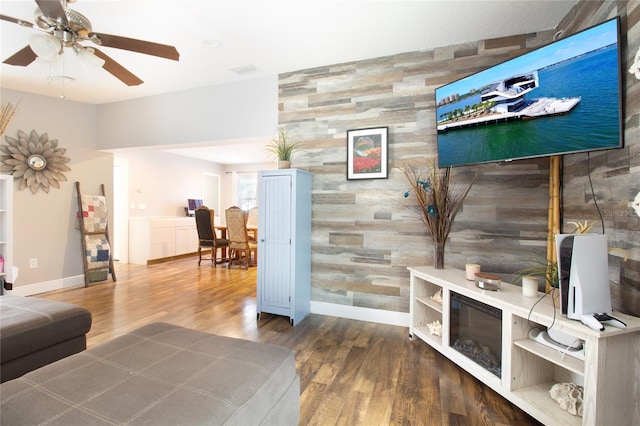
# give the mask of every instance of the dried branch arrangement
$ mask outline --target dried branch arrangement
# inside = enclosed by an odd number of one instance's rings
[[[10,101],[2,104],[0,108],[0,137],[5,134],[6,129],[17,111],[17,105],[15,108]]]
[[[418,202],[417,206],[423,220],[434,242],[445,242],[450,232],[453,222],[473,184],[475,180],[475,175],[468,184],[453,183],[451,167],[440,169],[433,165],[427,168],[418,168],[411,166],[400,168],[411,187],[410,191],[406,191],[404,195],[407,199],[412,191],[415,195]]]

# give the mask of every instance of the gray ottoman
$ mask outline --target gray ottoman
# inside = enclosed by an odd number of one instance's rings
[[[213,335],[164,323],[153,323],[98,346],[64,359],[0,385],[2,425],[46,424],[51,425],[99,425],[103,424],[158,425],[256,425],[260,424],[297,425],[299,420],[300,387],[293,351],[282,347]]]
[[[91,314],[87,309],[76,305],[31,297],[9,296],[0,296],[0,381],[4,382],[58,360],[86,349],[86,333],[90,330],[92,321]]]

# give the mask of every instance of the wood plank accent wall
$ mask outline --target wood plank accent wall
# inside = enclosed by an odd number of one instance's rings
[[[567,15],[557,27],[572,33],[617,16],[621,16],[623,53],[622,59],[624,97],[624,128],[625,148],[618,150],[610,150],[597,153],[565,156],[563,172],[563,213],[566,232],[573,228],[567,222],[588,220],[597,223],[595,232],[601,232],[600,218],[594,203],[589,177],[590,171],[595,199],[602,215],[610,246],[624,249],[629,257],[625,262],[618,252],[609,256],[613,308],[640,317],[640,219],[631,208],[631,202],[640,189],[640,82],[627,72],[640,45],[640,1],[625,1],[593,2],[585,1],[579,3],[577,13]]]
[[[550,30],[365,60],[291,72],[279,75],[279,123],[289,128],[290,136],[304,143],[304,150],[293,155],[292,166],[313,172],[312,300],[359,307],[408,313],[409,277],[406,267],[433,263],[432,242],[418,215],[403,195],[409,187],[397,167],[411,164],[427,166],[437,156],[435,120],[435,88],[551,42],[556,31]],[[465,180],[471,172],[478,176],[456,220],[445,253],[445,267],[462,268],[466,262],[481,263],[483,270],[508,275],[527,265],[526,260],[546,254],[549,159],[534,159],[501,165],[489,164],[455,169],[455,177]],[[630,256],[623,269],[625,291],[637,292],[640,287],[638,266],[640,259],[639,217],[629,214],[631,199],[639,189],[638,101],[627,95],[627,147],[592,157],[593,178],[599,183],[598,198],[615,200],[616,214],[607,218],[607,232]],[[389,126],[389,179],[346,181],[346,130]],[[594,220],[593,206],[584,183],[586,167],[583,156],[575,155],[565,159],[565,217]],[[563,24],[574,31],[602,21],[615,12],[616,2],[579,2]],[[637,49],[640,39],[638,26],[633,25],[629,43]],[[640,85],[624,76],[629,94],[637,92]],[[632,3],[620,2],[622,16]],[[625,55],[623,66],[627,67],[634,50]],[[640,314],[637,304],[629,310]],[[638,14],[636,1],[633,16]]]

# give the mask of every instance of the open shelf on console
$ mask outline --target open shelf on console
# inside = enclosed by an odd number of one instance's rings
[[[585,370],[585,362],[567,354],[563,354],[561,349],[554,349],[543,345],[529,338],[514,341],[513,344],[539,357],[579,375],[583,375]]]
[[[539,412],[544,424],[554,424],[572,426],[577,426],[582,424],[582,417],[575,416],[560,408],[557,403],[549,395],[549,389],[557,382],[547,382],[516,390],[511,392],[516,396],[522,400],[524,404],[532,406],[535,410]]]
[[[423,296],[416,296],[416,301],[420,302],[434,310],[438,312],[442,313],[442,304],[438,303],[431,299],[431,297]]]
[[[431,333],[428,325],[436,321],[443,323],[443,305],[432,299],[432,296],[439,292],[442,292],[442,287],[418,277],[414,277],[411,292],[413,300],[414,309],[412,309],[410,333],[411,337],[417,337],[427,342],[431,345],[435,347],[441,348],[443,343],[442,336],[438,336]]]
[[[417,337],[433,346],[442,346],[442,338],[443,337],[431,334],[429,328],[426,326],[415,326],[413,329],[414,337]]]

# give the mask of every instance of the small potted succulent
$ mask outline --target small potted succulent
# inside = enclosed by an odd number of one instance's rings
[[[266,150],[273,154],[277,160],[279,169],[286,169],[290,167],[293,152],[300,146],[300,142],[293,142],[289,141],[288,136],[287,129],[283,127],[279,127],[277,136],[273,138],[270,144],[266,146]]]

